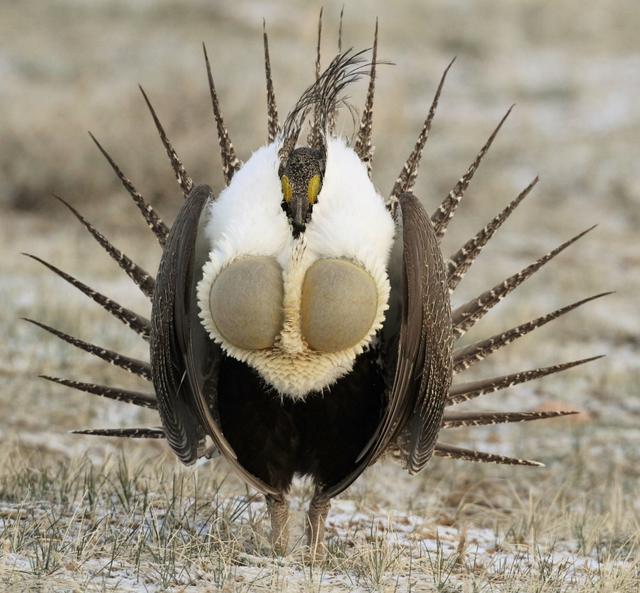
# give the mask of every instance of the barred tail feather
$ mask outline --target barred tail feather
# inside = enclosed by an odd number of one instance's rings
[[[103,348],[80,339],[40,322],[27,318],[23,318],[23,320],[35,325],[68,343],[113,365],[151,381],[151,370],[150,365],[146,362],[131,358],[116,352]]]
[[[62,203],[85,227],[94,238],[127,274],[141,290],[144,294],[150,298],[152,297],[155,283],[154,278],[147,272],[135,263],[127,256],[113,245],[90,223],[73,207],[64,199],[54,194],[53,197]]]
[[[330,135],[334,135],[335,133],[336,126],[338,114],[338,108],[337,104],[336,104],[330,114],[328,120],[328,130]],[[344,7],[344,3],[340,12],[339,18],[338,39],[338,55],[342,54],[343,27]]]
[[[376,19],[370,74],[366,98],[361,120],[354,148],[354,150],[362,162],[366,165],[369,177],[371,177],[372,162],[373,154],[372,134],[373,112],[375,90],[377,58],[378,34],[378,20]]]
[[[413,150],[407,159],[395,183],[391,193],[392,202],[396,199],[403,193],[411,191],[415,182],[423,150],[427,142],[441,93],[448,73],[456,59],[454,57],[444,70],[438,85],[427,116],[424,122]]]
[[[449,445],[442,443],[438,443],[433,451],[436,456],[467,461],[487,463],[540,467],[544,467],[543,463],[531,460],[522,459],[509,457],[496,454],[472,450]]]
[[[265,20],[263,18],[263,40],[265,67],[266,87],[267,95],[268,133],[268,143],[274,142],[279,132],[278,113],[272,76],[268,40]]]
[[[203,49],[213,113],[216,124],[216,126],[222,161],[223,173],[226,184],[228,185],[236,171],[240,168],[241,164],[235,153],[235,149],[230,139],[229,134],[225,126],[214,82],[210,63],[205,45],[203,42]]]
[[[565,242],[519,272],[511,276],[491,289],[486,291],[476,298],[455,309],[452,314],[454,337],[459,338],[474,325],[495,305],[552,259],[598,225],[594,225]]]
[[[40,263],[78,289],[90,298],[100,305],[112,315],[124,323],[146,340],[149,340],[151,326],[149,320],[134,312],[124,307],[81,282],[72,276],[40,258],[30,254],[24,253],[22,254]]]
[[[166,134],[164,129],[146,93],[140,84],[139,88],[152,117],[161,140],[164,146],[179,185],[183,192],[185,197],[188,197],[193,187],[193,182],[191,178],[188,174]]]
[[[321,112],[319,104],[314,104],[314,112],[307,139],[307,142],[310,147],[317,147],[321,146],[321,137],[322,132],[321,125]],[[315,78],[316,82],[319,80],[321,72],[321,47],[323,16],[323,7],[321,7],[319,14],[317,32],[316,58],[315,63]]]
[[[441,429],[447,429],[462,427],[492,425],[506,423],[513,423],[546,419],[578,414],[580,412],[574,411],[548,411],[544,412],[523,412],[505,413],[483,412],[473,412],[454,414],[445,414],[442,422]]]
[[[465,243],[457,252],[450,257],[447,264],[448,270],[448,287],[450,292],[453,292],[485,246],[495,233],[510,215],[530,192],[539,180],[537,176],[529,185],[496,216],[472,238]]]
[[[445,406],[450,406],[464,402],[482,395],[491,393],[516,385],[566,370],[598,359],[604,357],[601,355],[583,359],[535,369],[520,372],[504,376],[490,378],[477,381],[461,383],[451,387]]]
[[[160,427],[144,427],[140,428],[116,428],[94,429],[83,429],[70,431],[73,434],[109,437],[117,437],[137,439],[164,439],[165,435],[164,430]]]
[[[157,409],[157,402],[155,397],[149,394],[121,389],[98,384],[90,383],[44,375],[40,375],[39,377],[46,380],[74,389],[102,397],[151,409]]]
[[[452,218],[482,160],[488,151],[501,128],[511,112],[514,106],[512,105],[507,111],[482,148],[464,175],[456,184],[432,216],[431,218],[436,234],[439,239],[443,237]]]
[[[106,150],[102,146],[90,131],[89,135],[97,147],[108,162],[144,217],[147,224],[157,238],[161,246],[165,246],[164,245],[169,233],[169,229],[156,212],[152,206],[148,204],[129,179],[125,175]]]
[[[552,321],[589,302],[611,294],[613,292],[605,292],[578,301],[515,327],[486,339],[475,342],[454,352],[453,357],[453,373],[458,373],[469,368],[477,362],[484,360],[492,353]]]

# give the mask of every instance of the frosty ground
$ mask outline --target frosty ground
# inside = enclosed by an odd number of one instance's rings
[[[157,425],[155,413],[75,393],[37,379],[39,373],[139,387],[135,379],[61,343],[17,319],[28,316],[135,357],[146,358],[145,345],[79,293],[18,253],[26,251],[42,256],[140,313],[148,314],[150,306],[85,232],[47,197],[52,190],[64,195],[148,271],[156,268],[160,253],[137,213],[83,133],[89,127],[109,147],[145,195],[170,221],[181,197],[135,86],[140,80],[155,101],[173,141],[194,179],[222,187],[199,44],[207,41],[226,117],[241,159],[264,141],[266,131],[261,64],[261,17],[268,18],[276,90],[282,115],[312,76],[316,8],[244,1],[225,7],[194,1],[187,10],[168,0],[151,4],[54,2],[44,8],[32,1],[2,8],[0,66],[3,115],[0,119],[0,268],[0,328],[0,589],[8,591],[538,591],[639,591],[640,479],[639,319],[635,297],[640,289],[638,235],[640,197],[636,163],[640,124],[640,53],[635,40],[640,18],[634,2],[549,4],[494,0],[469,7],[446,2],[408,3],[401,11],[378,1],[362,19],[348,4],[345,13],[345,45],[368,46],[376,14],[381,18],[381,57],[397,64],[381,68],[374,126],[376,145],[374,180],[386,195],[414,139],[442,69],[454,54],[458,57],[443,97],[416,190],[432,211],[464,170],[509,104],[518,104],[460,207],[443,244],[447,256],[539,173],[542,182],[486,250],[454,296],[454,304],[463,302],[595,222],[599,227],[520,288],[476,327],[468,339],[483,337],[599,291],[617,292],[539,330],[474,368],[468,380],[600,354],[608,357],[578,369],[482,398],[471,407],[489,410],[580,409],[583,414],[549,422],[452,431],[446,440],[503,454],[530,457],[547,463],[543,469],[484,466],[434,459],[420,476],[409,477],[389,459],[375,467],[335,501],[329,519],[328,561],[312,570],[302,559],[303,507],[311,492],[304,481],[294,486],[295,527],[291,554],[282,560],[270,557],[265,505],[218,460],[184,469],[160,442],[121,443],[67,434],[73,427]],[[334,51],[336,20],[327,16],[325,56]],[[325,2],[326,15],[337,15],[340,4]],[[361,104],[362,87],[350,92],[354,105]],[[346,134],[351,130],[348,114],[341,122]]]

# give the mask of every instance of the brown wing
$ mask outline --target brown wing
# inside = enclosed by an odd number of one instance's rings
[[[203,442],[205,434],[197,414],[197,410],[187,377],[184,355],[186,349],[183,307],[177,300],[184,298],[188,270],[191,265],[199,218],[211,193],[210,188],[201,186],[194,190],[179,212],[167,238],[158,271],[152,305],[150,348],[152,378],[158,402],[158,408],[168,443],[181,461],[187,464],[193,463],[197,458],[199,445]]]
[[[395,366],[386,410],[376,433],[358,459],[353,471],[344,480],[327,491],[327,495],[334,496],[349,486],[367,466],[375,462],[399,436],[406,444],[406,464],[409,471],[416,472],[423,468],[433,453],[444,410],[444,405],[451,381],[452,373],[451,351],[452,347],[451,315],[445,268],[435,233],[429,217],[420,202],[413,194],[405,193],[399,197],[403,223],[402,234],[403,253],[402,262],[402,279],[398,288],[401,294],[401,313],[398,335],[386,362]]]
[[[196,287],[202,275],[202,269],[208,255],[208,246],[202,229],[206,220],[207,204],[214,198],[209,186],[198,186],[191,193],[179,212],[168,238],[157,276],[152,315],[152,374],[158,401],[158,406],[166,437],[173,450],[184,463],[192,463],[198,456],[205,435],[210,436],[219,451],[241,475],[244,480],[262,492],[271,493],[272,489],[249,473],[238,463],[236,456],[223,434],[217,421],[217,384],[219,363],[224,354],[206,333],[198,317]]]
[[[408,439],[409,452],[406,461],[408,470],[412,473],[420,471],[430,459],[434,449],[452,376],[452,354],[453,340],[450,303],[446,270],[436,234],[429,217],[419,200],[413,194],[404,194],[400,198],[404,229],[405,292],[407,316],[400,331],[398,359],[402,365],[397,365],[390,401],[406,402],[406,407],[398,406],[398,410],[388,423],[390,429],[376,451],[376,457],[385,451],[392,439],[396,439],[401,429]]]

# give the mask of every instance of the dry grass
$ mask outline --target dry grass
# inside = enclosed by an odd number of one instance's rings
[[[281,113],[311,77],[316,6],[244,1],[231,4],[166,0],[150,3],[56,1],[45,4],[29,0],[0,8],[2,103],[0,163],[0,285],[2,342],[0,360],[0,586],[9,591],[249,591],[636,592],[640,589],[639,416],[638,222],[637,144],[640,137],[639,74],[636,38],[640,14],[634,2],[596,3],[489,0],[471,6],[446,2],[370,3],[370,15],[346,5],[345,34],[349,44],[367,46],[376,13],[381,19],[381,56],[398,64],[381,70],[376,121],[376,180],[386,192],[413,140],[438,75],[453,54],[458,55],[436,122],[417,190],[431,209],[455,181],[509,103],[519,104],[472,186],[445,240],[445,251],[455,248],[539,172],[543,181],[487,250],[455,296],[456,304],[505,277],[582,228],[599,221],[599,228],[488,315],[472,336],[483,336],[587,295],[613,288],[617,294],[540,330],[472,371],[482,377],[603,352],[604,361],[482,399],[474,406],[489,409],[534,409],[546,406],[575,407],[588,412],[575,420],[453,431],[446,440],[508,454],[531,455],[548,463],[546,469],[487,467],[435,459],[421,476],[409,477],[389,461],[376,466],[335,502],[331,517],[328,562],[313,571],[302,563],[300,513],[292,553],[283,561],[269,557],[263,506],[219,461],[186,470],[157,442],[121,444],[66,434],[78,426],[152,425],[158,422],[155,414],[34,381],[37,372],[139,386],[136,380],[38,332],[16,319],[26,315],[139,358],[147,356],[144,345],[76,292],[17,254],[23,250],[42,255],[137,311],[148,312],[148,303],[86,235],[45,197],[53,189],[68,197],[144,267],[155,270],[159,254],[136,213],[83,132],[91,127],[121,161],[138,186],[171,219],[179,193],[135,86],[139,80],[146,86],[193,178],[222,187],[200,57],[199,41],[207,40],[231,133],[243,159],[265,139],[266,127],[262,101],[260,18],[265,14],[271,31],[274,74]],[[328,18],[325,48],[328,56],[337,24]],[[299,511],[309,493],[303,482],[294,488]],[[326,15],[337,15],[339,4],[325,3]]]

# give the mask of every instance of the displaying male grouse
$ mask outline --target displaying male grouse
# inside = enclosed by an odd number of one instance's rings
[[[159,410],[162,428],[88,429],[78,433],[113,436],[164,438],[185,465],[219,452],[250,485],[265,494],[271,517],[273,551],[287,553],[288,493],[294,475],[311,476],[316,489],[308,511],[308,541],[312,561],[323,557],[324,524],[331,500],[388,451],[413,473],[422,470],[433,455],[484,462],[535,466],[537,462],[455,447],[440,441],[440,431],[452,427],[543,419],[574,412],[458,413],[444,411],[464,401],[588,362],[595,357],[468,383],[452,382],[452,377],[520,337],[602,294],[579,301],[486,339],[455,349],[454,343],[501,300],[544,265],[587,232],[580,233],[514,275],[466,303],[451,309],[450,296],[490,238],[537,183],[536,179],[448,259],[443,257],[439,244],[477,168],[507,116],[503,118],[468,169],[430,217],[412,190],[449,65],[443,74],[415,146],[404,165],[386,202],[371,183],[373,102],[377,67],[377,25],[370,61],[365,60],[366,52],[342,51],[303,94],[280,127],[273,90],[266,32],[264,38],[268,107],[268,143],[242,164],[237,158],[222,117],[206,51],[205,59],[227,186],[217,197],[208,185],[194,186],[143,92],[186,200],[170,230],[94,137],[96,143],[132,197],[164,252],[155,279],[117,249],[70,205],[63,202],[152,301],[151,321],[134,313],[43,260],[33,257],[89,296],[150,343],[150,364],[101,348],[34,321],[37,325],[74,345],[152,382],[155,395],[53,377],[44,378],[93,394]],[[344,88],[365,74],[370,75],[366,101],[353,146],[335,134],[335,116]],[[301,136],[306,122],[310,125],[306,143]]]

